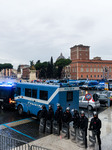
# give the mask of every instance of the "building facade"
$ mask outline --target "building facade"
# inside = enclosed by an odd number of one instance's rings
[[[75,45],[75,46],[71,48],[71,57],[72,63],[70,65],[71,79],[96,79],[96,80],[112,78],[112,61],[110,60],[102,60],[101,57],[96,57],[92,59],[89,58],[89,48],[91,47],[87,46],[79,45]]]

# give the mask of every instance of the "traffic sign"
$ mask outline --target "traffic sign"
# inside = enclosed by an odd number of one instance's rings
[[[85,98],[87,101],[91,100],[92,96],[90,93],[87,93],[85,96]]]

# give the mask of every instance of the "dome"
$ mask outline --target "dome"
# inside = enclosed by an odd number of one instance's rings
[[[61,59],[65,59],[65,58],[62,54],[62,52],[59,57],[58,56],[57,60]]]

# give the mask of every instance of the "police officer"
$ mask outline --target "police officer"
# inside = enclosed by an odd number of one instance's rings
[[[73,109],[72,112],[73,110],[73,115],[72,119],[73,123],[73,128],[76,129],[74,128],[79,128],[79,126],[80,118],[79,113],[77,109]]]
[[[57,109],[54,115],[54,120],[57,121],[59,128],[59,133],[58,133],[60,136],[60,131],[62,127],[62,119],[63,113],[61,105],[58,103],[57,105]]]
[[[70,112],[70,108],[68,107],[67,106],[65,113],[64,111],[62,119],[63,125],[64,126],[66,126],[67,132],[66,137],[67,135],[68,140],[70,138],[69,129],[69,124],[72,120],[72,116]]]
[[[53,121],[54,117],[54,111],[51,104],[50,106],[49,104],[49,108],[47,114],[47,120],[52,121]]]
[[[85,115],[85,112],[83,111],[81,111],[81,115],[79,125],[80,123],[80,128],[82,131],[84,140],[85,148],[86,150],[87,148],[87,133],[88,123],[88,119]]]
[[[50,128],[51,126],[50,133],[52,133],[52,125],[54,117],[54,111],[51,104],[50,106],[49,104],[49,108],[47,112],[47,120],[46,125],[47,127],[47,122],[50,123]]]
[[[73,126],[75,133],[75,139],[77,135],[78,134],[80,122],[79,124],[80,120],[80,118],[79,113],[77,109],[74,109],[72,110],[73,114],[72,120],[73,122]]]
[[[89,130],[92,130],[97,137],[98,142],[99,146],[99,150],[101,150],[101,137],[100,139],[101,130],[100,132],[101,126],[101,121],[98,117],[98,115],[96,111],[94,111],[93,114],[93,118],[92,118],[90,123]]]
[[[42,130],[43,134],[45,131],[46,122],[47,116],[47,110],[45,105],[42,105],[42,109],[39,115],[40,123],[41,124],[43,124],[43,130],[42,128],[43,132]]]

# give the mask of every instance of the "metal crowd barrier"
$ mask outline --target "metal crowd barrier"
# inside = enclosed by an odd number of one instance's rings
[[[21,140],[16,139],[11,137],[11,138],[7,136],[0,134],[0,150],[30,150],[30,147],[28,143]]]
[[[51,150],[49,149],[45,148],[33,145],[31,146],[31,150]]]
[[[49,150],[49,149],[41,147],[42,146],[31,145],[31,147],[28,143],[21,140],[20,140],[10,137],[0,134],[0,150]]]

